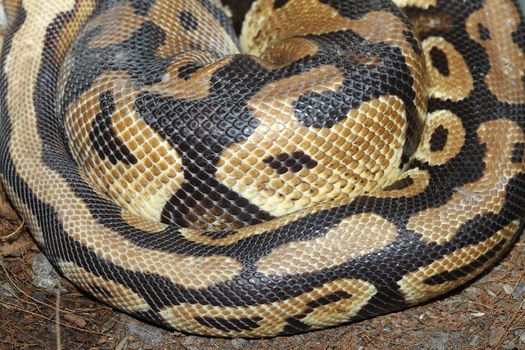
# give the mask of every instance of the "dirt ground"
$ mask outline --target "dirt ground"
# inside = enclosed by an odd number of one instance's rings
[[[342,349],[525,349],[525,238],[523,234],[511,251],[491,271],[467,286],[438,300],[403,311],[348,325],[296,336],[256,340],[207,338],[187,335],[154,327],[117,312],[85,295],[64,279],[60,280],[60,292],[34,286],[35,274],[32,268],[35,259],[40,257],[38,249],[24,225],[5,201],[0,198],[0,349],[192,349],[224,350],[235,349],[313,349],[317,350]],[[240,18],[247,7],[247,3],[236,0],[226,0],[234,5],[236,19]]]

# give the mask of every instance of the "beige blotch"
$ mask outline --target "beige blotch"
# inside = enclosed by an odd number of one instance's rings
[[[334,66],[324,65],[295,76],[270,83],[248,102],[248,106],[260,124],[246,141],[233,145],[223,151],[217,166],[216,176],[222,183],[238,192],[252,203],[275,216],[280,216],[346,195],[355,195],[375,190],[398,176],[400,156],[402,151],[406,125],[404,103],[396,96],[385,96],[363,103],[359,108],[349,111],[347,116],[330,128],[305,127],[296,117],[293,104],[299,97],[310,91],[321,93],[327,91],[338,91],[344,80],[344,74]],[[304,168],[296,173],[289,172],[279,174],[262,160],[284,153],[290,154],[297,151],[303,152],[318,163],[311,169]]]
[[[437,6],[437,0],[393,0],[393,3],[397,6],[402,8],[409,7],[416,7],[422,9],[427,9],[432,6]]]
[[[333,227],[322,237],[306,241],[296,241],[285,244],[274,249],[267,255],[261,258],[257,264],[257,271],[266,275],[286,275],[306,273],[312,273],[324,269],[331,268],[351,260],[380,250],[395,240],[398,234],[396,226],[377,214],[356,214],[343,219],[341,223]]]
[[[421,235],[421,240],[426,243],[432,242],[443,244],[454,238],[459,228],[467,222],[477,216],[500,212],[505,202],[506,193],[505,188],[516,175],[525,171],[525,165],[511,163],[513,144],[519,142],[525,142],[525,136],[519,125],[512,121],[504,118],[483,123],[478,129],[478,137],[480,142],[486,145],[487,149],[484,158],[485,169],[482,177],[478,180],[458,188],[449,200],[442,206],[435,208],[430,208],[412,215],[406,227]]]
[[[473,88],[473,79],[469,68],[462,55],[457,51],[453,45],[441,37],[429,37],[423,41],[422,45],[424,52],[426,65],[430,83],[429,92],[431,97],[433,97],[445,100],[459,101],[468,97]],[[447,76],[442,75],[433,65],[431,59],[430,52],[434,46],[445,53],[448,61],[449,75]]]
[[[261,63],[266,66],[270,63],[276,67],[268,67],[272,69],[283,67],[308,56],[315,56],[318,52],[318,44],[311,40],[304,38],[287,38],[289,39],[284,39],[273,44],[264,51],[261,56]]]
[[[370,194],[374,197],[383,198],[391,198],[412,197],[417,195],[423,192],[426,188],[430,180],[430,176],[428,172],[423,170],[415,169],[410,169],[402,174],[398,180],[409,177],[413,180],[413,184],[407,187],[402,189],[386,190],[375,191]]]
[[[60,268],[69,279],[84,289],[88,291],[102,301],[114,306],[121,310],[128,312],[143,312],[150,311],[151,309],[148,303],[139,295],[125,286],[114,281],[96,275],[88,271],[72,262],[60,261],[59,266]],[[111,293],[112,297],[99,293],[101,292],[94,286],[100,287]]]
[[[512,241],[513,237],[520,225],[520,220],[515,220],[493,235],[484,241],[464,247],[444,256],[428,265],[421,267],[414,271],[407,274],[397,283],[407,302],[411,305],[423,302],[453,289],[465,283],[480,273],[497,260],[505,251]],[[444,272],[450,272],[458,270],[472,263],[480,257],[496,247],[501,241],[505,241],[503,245],[493,258],[489,259],[485,264],[468,274],[455,280],[433,285],[423,283],[427,279]]]
[[[159,58],[168,58],[174,54],[194,49],[195,44],[198,44],[200,49],[217,53],[222,57],[239,52],[235,43],[232,38],[228,35],[222,26],[215,18],[199,1],[179,0],[175,1],[171,0],[157,0],[151,7],[148,13],[148,20],[151,20],[163,30],[166,35],[164,42],[158,49],[156,53]],[[195,17],[200,25],[196,30],[186,30],[179,21],[179,14],[184,11],[188,11]]]
[[[465,143],[466,132],[460,118],[449,110],[439,110],[428,114],[425,126],[419,147],[413,157],[431,165],[443,165],[458,155]],[[431,138],[434,131],[440,126],[444,127],[448,132],[446,144],[442,150],[431,152]]]
[[[90,31],[97,28],[96,34],[90,39],[88,46],[91,49],[103,48],[106,47],[119,44],[131,38],[134,33],[139,30],[146,20],[145,17],[135,14],[135,10],[131,4],[121,4],[113,7],[90,20],[85,27],[84,32]]]
[[[224,29],[206,8],[197,1],[181,0],[174,1],[168,0],[158,0],[153,3],[146,17],[135,14],[134,8],[128,4],[117,5],[109,10],[98,16],[86,26],[86,30],[98,28],[98,32],[89,42],[89,48],[99,48],[120,43],[128,39],[147,21],[151,21],[161,28],[166,36],[164,41],[157,50],[157,58],[169,58],[175,54],[189,50],[194,50],[195,44],[200,44],[199,48],[205,51],[218,52],[221,56],[238,53],[235,43],[226,33]],[[200,25],[196,30],[186,31],[179,20],[179,14],[186,10],[195,17]]]
[[[212,77],[217,71],[231,63],[233,56],[231,56],[218,60],[209,53],[205,53],[198,51],[191,51],[179,55],[166,70],[162,80],[158,83],[144,88],[144,90],[166,96],[181,100],[192,101],[203,99],[209,96],[212,85]],[[178,77],[178,69],[190,63],[204,66],[192,74],[188,80]]]
[[[525,56],[521,48],[514,42],[512,34],[516,31],[521,20],[519,10],[513,2],[509,0],[486,0],[483,7],[470,15],[466,23],[466,28],[471,38],[484,47],[489,57],[490,63],[490,69],[488,73],[485,77],[485,81],[489,89],[499,100],[510,103],[525,103],[525,88],[523,82],[523,76],[525,72]],[[482,40],[478,29],[478,24],[482,25],[490,31],[490,39],[486,40]]]
[[[126,210],[122,214],[122,219],[130,226],[142,231],[152,233],[158,233],[167,229],[168,225],[166,224],[150,220],[143,220],[142,218],[132,214],[131,212]]]
[[[134,86],[127,74],[123,72],[110,72],[102,75],[93,82],[92,87],[69,106],[65,119],[66,130],[74,158],[94,187],[117,202],[125,208],[142,217],[159,222],[165,204],[183,181],[182,161],[176,150],[139,117],[134,108],[134,103],[139,93],[138,88]],[[107,157],[102,159],[94,148],[89,136],[95,116],[100,113],[99,94],[108,90],[114,95],[116,108],[112,116],[113,131],[117,138],[127,147],[137,160],[137,164],[126,164],[122,162],[113,165]]]
[[[11,52],[7,57],[4,70],[9,87],[7,91],[7,104],[10,115],[12,128],[12,136],[9,146],[11,155],[16,169],[29,185],[33,184],[36,189],[41,189],[43,185],[38,177],[36,168],[41,161],[39,155],[41,141],[36,130],[36,121],[32,103],[28,102],[33,100],[33,89],[36,84],[36,76],[38,72],[38,65],[40,61],[44,43],[46,24],[51,22],[58,14],[73,10],[75,1],[59,0],[53,6],[36,1],[7,1],[5,4],[8,16],[12,17],[20,4],[26,11],[26,18],[24,24],[16,33],[12,41]],[[20,213],[36,239],[39,243],[43,243],[42,232],[34,215],[16,196],[12,189],[6,188],[11,199],[16,203]],[[90,5],[87,1],[85,7],[80,9],[80,16],[87,16],[91,11]],[[73,26],[71,35],[64,36],[65,40],[71,41],[75,33],[80,29]],[[64,53],[60,49],[58,53]],[[34,164],[33,159],[37,160]]]
[[[164,320],[179,330],[215,336],[258,337],[275,335],[282,331],[287,324],[286,320],[290,317],[300,317],[306,312],[311,311],[307,304],[338,292],[345,292],[352,297],[320,306],[301,319],[304,322],[310,325],[315,329],[342,323],[348,320],[359,312],[359,311],[377,291],[373,284],[358,279],[341,279],[326,283],[296,297],[285,300],[267,304],[236,307],[229,307],[183,303],[179,305],[167,307],[159,312]],[[259,327],[253,330],[225,331],[205,326],[194,319],[198,317],[212,317],[228,319],[233,321],[242,319],[258,317],[263,319],[258,321]]]

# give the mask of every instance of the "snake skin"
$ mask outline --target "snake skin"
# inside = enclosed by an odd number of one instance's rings
[[[152,323],[190,333],[232,337],[259,337],[298,333],[367,318],[418,304],[462,285],[493,265],[513,244],[525,219],[525,24],[516,0],[256,0],[246,17],[239,39],[230,21],[229,12],[218,0],[4,0],[0,65],[0,179],[13,204],[24,219],[43,252],[65,277],[102,301]]]

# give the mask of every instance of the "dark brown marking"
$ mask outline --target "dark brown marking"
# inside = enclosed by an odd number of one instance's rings
[[[480,39],[484,41],[489,40],[491,40],[491,34],[490,30],[481,23],[478,23],[478,30]]]
[[[182,227],[196,227],[204,229],[209,229],[209,223],[206,223],[199,219],[206,215],[214,217],[216,222],[228,223],[228,227],[240,228],[247,224],[253,225],[275,218],[267,212],[252,204],[249,201],[227,187],[219,183],[214,179],[210,179],[203,184],[198,181],[195,177],[190,177],[187,183],[183,183],[180,188],[170,199],[166,204],[161,215],[161,222],[166,223],[174,223]],[[227,230],[226,228],[214,226],[220,230]],[[216,238],[221,238],[220,232]]]
[[[191,75],[204,66],[198,63],[192,62],[180,67],[178,70],[178,76],[179,78],[187,81],[187,80],[191,79]]]
[[[436,152],[441,151],[445,148],[447,141],[449,132],[450,131],[441,125],[436,128],[432,134],[429,143],[430,141],[430,151],[432,152]]]
[[[142,16],[147,16],[149,11],[154,3],[156,1],[154,0],[143,0],[139,2],[132,2],[132,5],[134,9],[135,14]]]
[[[315,311],[316,308],[338,302],[338,301],[352,298],[352,295],[344,291],[337,291],[335,293],[321,297],[306,304],[308,308],[304,313],[290,318],[286,320],[287,324],[283,330],[283,334],[292,333],[296,333],[299,331],[306,331],[312,328],[307,324],[302,321],[307,315]]]
[[[295,173],[299,172],[301,169],[306,168],[311,169],[315,167],[318,163],[308,155],[301,151],[297,151],[290,154],[286,153],[279,154],[275,157],[269,157],[264,159],[263,162],[267,164],[279,174],[283,174],[289,171]]]
[[[128,147],[121,141],[115,133],[112,123],[112,114],[116,111],[116,106],[113,94],[109,91],[104,91],[99,96],[99,103],[101,112],[96,115],[92,125],[92,129],[89,134],[89,138],[92,143],[94,148],[101,159],[108,159],[111,163],[115,165],[119,162],[122,162],[126,164],[137,164],[138,160],[132,153]]]
[[[441,75],[445,76],[449,76],[450,72],[448,60],[446,53],[444,52],[439,48],[435,46],[430,50],[430,56],[432,61],[432,65],[439,71]]]
[[[420,56],[422,53],[421,48],[418,41],[414,36],[413,32],[409,30],[404,30],[403,33],[406,39],[406,40],[411,46],[413,50],[416,54]]]
[[[257,323],[264,319],[261,317],[258,316],[249,318],[230,319],[215,317],[196,317],[195,320],[199,323],[207,327],[218,329],[226,332],[233,331],[237,332],[245,330],[253,330],[261,326]]]
[[[401,190],[406,188],[414,184],[414,180],[409,176],[408,176],[393,183],[383,188],[384,191],[388,191]]]
[[[353,296],[345,291],[338,291],[334,293],[309,302],[307,305],[311,310],[312,311],[321,306],[326,305],[337,302],[344,299],[349,299]]]
[[[435,275],[428,278],[423,281],[424,284],[431,285],[437,285],[445,283],[450,281],[454,281],[470,274],[483,267],[488,261],[496,256],[506,244],[507,240],[503,238],[496,246],[468,264],[461,267],[457,269],[450,271],[446,271]]]
[[[274,5],[274,9],[278,9],[284,6],[288,3],[289,0],[275,0]]]
[[[193,31],[199,28],[199,24],[197,19],[191,12],[187,11],[180,11],[178,17],[181,24],[185,30],[189,31]]]
[[[513,146],[511,161],[512,163],[519,164],[523,163],[524,159],[525,151],[525,143],[521,142],[515,142]]]
[[[93,284],[90,285],[89,290],[94,294],[101,298],[105,298],[110,299],[115,298],[114,294],[112,292],[105,288],[99,285],[97,285],[93,283]]]

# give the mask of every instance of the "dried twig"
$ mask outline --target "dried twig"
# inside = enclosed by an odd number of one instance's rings
[[[19,233],[22,229],[24,226],[25,223],[22,219],[22,221],[18,227],[12,232],[4,236],[0,236],[0,240],[7,240],[12,237]]]
[[[56,346],[57,350],[62,350],[61,342],[60,323],[60,295],[61,297],[60,290],[60,284],[59,284],[56,289],[56,294],[55,315],[55,324],[56,342]]]
[[[0,217],[9,221],[15,222],[19,219],[16,213],[13,209],[8,203],[1,186],[0,187]]]
[[[115,348],[115,350],[120,350],[125,349],[126,346],[128,341],[128,336],[125,336],[118,344]]]
[[[53,322],[54,320],[54,316],[52,317],[47,317],[43,315],[21,308],[13,304],[8,303],[3,301],[0,301],[0,306],[1,306],[9,310],[17,311],[29,314],[40,319],[45,320],[49,322]],[[101,332],[93,331],[86,329],[84,329],[60,322],[60,326],[92,334],[101,335],[103,336],[107,334]]]

